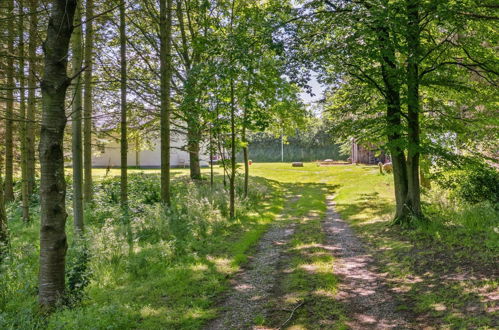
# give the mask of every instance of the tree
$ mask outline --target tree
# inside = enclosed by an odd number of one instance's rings
[[[38,0],[29,0],[29,30],[28,53],[29,69],[27,82],[28,86],[28,99],[27,110],[26,133],[26,151],[27,165],[28,195],[31,196],[35,188],[35,176],[36,162],[35,151],[36,131],[35,127],[36,123],[36,95],[37,79],[36,75],[38,71],[37,58],[36,52],[37,50],[39,34],[38,33]]]
[[[93,87],[92,83],[93,69],[94,35],[93,23],[94,11],[94,0],[86,0],[85,27],[85,38],[84,61],[85,66],[84,81],[83,110],[83,155],[84,177],[84,199],[85,203],[91,203],[93,194],[92,171],[92,138],[93,94]]]
[[[64,174],[64,163],[63,140],[66,123],[65,106],[66,91],[71,82],[67,75],[68,50],[73,27],[73,21],[77,0],[54,0],[51,4],[46,40],[43,45],[44,53],[44,74],[41,82],[42,98],[42,118],[40,144],[41,182],[40,186],[41,196],[40,257],[39,290],[39,302],[43,309],[51,311],[58,304],[64,292],[65,284],[65,259],[67,247],[67,241],[65,231],[65,225],[67,214],[65,208],[66,185]]]
[[[127,159],[128,151],[127,128],[127,69],[126,46],[126,32],[125,9],[125,0],[120,0],[120,24],[119,28],[120,32],[120,64],[121,69],[120,84],[121,100],[120,104],[121,112],[121,122],[120,126],[121,132],[121,141],[120,145],[121,161],[121,187],[120,200],[122,208],[126,208],[128,202],[127,191],[127,166],[128,168]]]
[[[81,7],[78,3],[77,5],[74,22],[75,27],[73,32],[72,47],[73,56],[72,61],[73,76],[75,77],[73,89],[72,118],[72,152],[73,186],[73,217],[75,232],[81,235],[84,230],[83,192],[83,167],[82,128],[82,92],[81,83],[82,81],[80,73],[82,69],[83,57]]]
[[[7,96],[6,94],[7,101],[5,117],[5,178],[4,197],[6,202],[10,202],[14,199],[13,186],[13,130],[14,94],[15,85],[14,78],[14,44],[15,34],[14,30],[15,24],[14,19],[15,15],[14,10],[14,0],[8,0],[7,7],[8,16],[11,20],[8,25],[7,50],[8,52],[6,74],[7,78]]]
[[[25,57],[24,34],[24,0],[19,0],[18,3],[19,14],[18,23],[18,56],[19,60],[18,67],[19,65],[18,71],[19,91],[20,95],[19,100],[19,143],[21,151],[21,191],[22,213],[23,221],[27,223],[30,221],[29,199],[29,186],[27,168],[28,163],[26,122],[27,118],[26,114],[25,71]]]
[[[160,117],[161,123],[160,127],[161,145],[161,196],[163,203],[170,206],[171,202],[170,191],[170,123],[171,101],[170,87],[172,75],[171,42],[172,34],[172,0],[160,0],[160,66],[161,70],[160,74],[161,84],[160,90],[161,100],[161,110]]]

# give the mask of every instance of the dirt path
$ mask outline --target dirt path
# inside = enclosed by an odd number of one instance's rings
[[[340,282],[337,295],[332,298],[340,302],[344,307],[348,319],[346,323],[350,329],[404,329],[411,328],[404,319],[404,315],[396,310],[394,297],[386,285],[384,276],[376,269],[372,256],[367,253],[362,243],[346,222],[340,219],[339,215],[335,212],[333,199],[330,195],[327,199],[327,213],[321,226],[326,234],[326,242],[322,247],[334,255],[333,273],[339,277]],[[279,264],[285,256],[287,244],[292,237],[298,224],[290,221],[276,221],[259,242],[255,253],[246,267],[232,281],[232,289],[227,295],[221,307],[223,311],[220,317],[211,322],[206,328],[214,330],[231,329],[269,329],[262,327],[255,326],[259,319],[263,320],[269,313],[269,305],[275,288],[279,286]],[[288,202],[289,208],[298,200],[296,196]]]
[[[256,252],[251,258],[249,263],[242,272],[231,281],[233,288],[225,300],[222,306],[223,311],[221,316],[208,325],[206,329],[220,330],[223,329],[253,329],[253,324],[258,323],[258,318],[264,318],[268,302],[274,286],[277,280],[277,268],[281,255],[288,240],[294,232],[294,224],[292,223],[276,221],[268,231],[264,235],[257,245]],[[297,201],[299,197],[292,197],[288,203],[293,203]]]
[[[406,329],[410,327],[404,319],[404,315],[396,310],[394,302],[394,294],[390,292],[385,283],[384,275],[377,271],[372,256],[367,253],[362,243],[347,223],[343,221],[335,211],[333,197],[329,196],[327,200],[327,214],[323,226],[327,236],[327,245],[335,257],[334,272],[340,279],[339,291],[336,298],[345,305],[349,320],[347,324],[352,329]]]

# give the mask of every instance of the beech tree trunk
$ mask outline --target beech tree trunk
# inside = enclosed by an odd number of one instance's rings
[[[37,85],[36,74],[38,71],[38,66],[36,52],[38,41],[38,0],[29,0],[29,31],[28,54],[29,65],[28,70],[28,99],[27,110],[26,133],[26,154],[27,160],[26,169],[26,173],[28,184],[28,194],[30,198],[34,191],[36,183],[35,179],[36,165],[35,149],[36,133],[35,125],[36,115],[36,89]]]
[[[397,66],[395,58],[395,51],[391,43],[388,29],[381,23],[377,30],[378,34],[378,41],[380,46],[381,68],[384,86],[385,100],[387,108],[386,117],[387,126],[386,130],[386,134],[388,141],[388,145],[392,158],[396,204],[396,209],[395,220],[405,219],[407,212],[405,205],[408,189],[406,160],[404,152],[403,130],[401,117],[402,113],[400,95],[400,85],[397,73]]]
[[[408,123],[408,152],[407,161],[408,191],[406,204],[412,216],[422,218],[420,195],[419,164],[420,158],[420,137],[419,114],[420,110],[419,93],[419,67],[420,37],[419,14],[419,0],[406,0],[407,21],[407,42],[408,48],[407,73]]]
[[[5,171],[4,194],[5,201],[9,202],[14,199],[13,188],[13,124],[14,90],[15,86],[14,79],[14,41],[15,36],[14,27],[14,19],[15,15],[14,8],[14,0],[8,0],[7,5],[7,13],[9,20],[7,28],[8,33],[7,42],[7,51],[8,51],[6,72],[7,80],[7,94],[6,96],[7,100],[5,116]]]
[[[84,202],[88,204],[92,202],[93,196],[92,169],[92,115],[93,111],[92,98],[93,53],[93,41],[94,35],[93,30],[94,0],[87,0],[85,17],[86,21],[85,26],[85,49],[84,60],[86,69],[84,76],[84,87],[83,132],[83,147],[84,185]]]
[[[25,57],[24,34],[24,0],[18,0],[19,9],[18,30],[18,38],[19,74],[20,99],[19,110],[19,143],[21,151],[21,202],[23,222],[27,223],[30,221],[29,206],[29,189],[27,173],[27,165],[28,161],[27,152],[26,129],[26,104],[25,81]]]
[[[128,202],[127,190],[128,186],[127,170],[128,168],[127,157],[128,151],[127,128],[127,71],[126,48],[126,39],[125,4],[125,0],[121,0],[120,5],[120,24],[119,28],[120,32],[120,50],[121,72],[120,86],[121,96],[121,105],[120,103],[121,111],[121,141],[120,145],[121,161],[120,165],[121,171],[121,182],[120,201],[122,208],[126,209]]]
[[[162,202],[169,206],[171,205],[170,188],[170,123],[171,101],[171,94],[172,62],[171,56],[172,12],[172,0],[160,0],[160,59],[161,81],[161,116],[160,120],[161,130],[161,194]]]
[[[50,9],[50,16],[47,31],[47,37],[43,45],[45,57],[44,62],[44,73],[41,84],[42,96],[42,120],[39,150],[41,167],[41,204],[40,251],[39,294],[39,302],[44,310],[52,310],[60,300],[64,292],[65,282],[65,259],[67,247],[67,241],[65,231],[65,224],[67,216],[65,205],[66,186],[64,174],[64,161],[63,144],[64,130],[66,125],[65,104],[66,91],[71,82],[67,75],[67,64],[68,50],[73,27],[72,27],[77,0],[53,0]]]
[[[79,235],[83,234],[84,228],[83,199],[83,185],[82,134],[82,90],[81,85],[82,81],[80,73],[82,68],[83,59],[83,55],[81,17],[81,7],[78,3],[75,13],[75,28],[73,34],[72,44],[73,54],[72,63],[73,75],[77,75],[74,81],[72,112],[72,158],[73,180],[73,218],[75,233]]]

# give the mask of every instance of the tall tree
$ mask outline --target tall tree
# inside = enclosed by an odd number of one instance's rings
[[[171,102],[171,89],[172,67],[171,47],[172,41],[172,4],[173,0],[160,0],[160,73],[161,85],[160,89],[161,103],[161,123],[160,127],[161,145],[161,196],[163,203],[169,206],[171,204],[170,189],[170,124]]]
[[[94,35],[94,28],[93,24],[94,16],[94,0],[86,0],[85,27],[85,38],[84,61],[85,66],[84,81],[83,110],[83,155],[84,177],[84,199],[85,203],[91,203],[93,196],[92,169],[92,136],[93,96],[93,87],[92,83],[93,69]]]
[[[26,133],[26,149],[27,165],[28,195],[32,196],[35,186],[35,180],[36,164],[35,149],[36,131],[35,127],[36,119],[36,102],[37,72],[38,72],[37,57],[36,53],[38,44],[38,0],[29,0],[29,31],[28,52],[29,68],[28,77],[27,81],[28,85],[28,99],[27,110]]]
[[[72,61],[73,76],[75,76],[73,91],[72,116],[72,158],[73,180],[73,217],[75,232],[80,235],[84,230],[83,190],[83,175],[82,120],[82,92],[81,83],[82,81],[80,73],[82,69],[83,59],[82,31],[81,18],[81,6],[78,2],[75,12],[74,24],[75,26],[72,38],[72,50],[73,54]]]
[[[66,91],[72,80],[67,76],[67,64],[68,52],[73,26],[73,21],[77,0],[52,0],[46,40],[43,45],[44,53],[44,74],[41,82],[42,98],[42,116],[40,146],[41,182],[40,186],[41,196],[40,257],[39,290],[39,302],[45,310],[52,310],[61,299],[65,289],[65,260],[67,245],[65,226],[67,215],[65,207],[66,187],[64,172],[64,163],[63,140],[66,123],[65,107]]]
[[[25,75],[25,57],[24,34],[24,0],[18,0],[19,17],[18,20],[18,57],[19,61],[18,66],[19,91],[20,95],[19,102],[19,143],[21,151],[21,191],[22,213],[23,220],[26,222],[30,222],[29,205],[29,188],[27,168],[28,158],[27,152],[26,111]]]
[[[121,189],[120,200],[122,208],[126,208],[127,204],[127,166],[128,168],[127,159],[128,150],[127,129],[127,69],[126,46],[126,26],[125,0],[120,0],[120,22],[119,26],[120,34],[120,59],[121,69],[120,84],[121,100],[120,104],[121,112],[121,122],[120,126],[121,132],[121,141],[120,145],[121,161]]]
[[[405,0],[407,18],[406,39],[408,51],[406,74],[407,94],[407,110],[408,142],[407,166],[408,189],[405,204],[410,210],[411,215],[422,218],[420,195],[419,163],[420,161],[420,125],[419,118],[420,114],[419,75],[420,49],[420,35],[421,31],[419,14],[420,4],[420,0]]]
[[[7,66],[6,70],[7,80],[7,101],[5,117],[5,168],[4,197],[6,202],[12,201],[14,199],[13,186],[13,129],[14,91],[15,87],[14,76],[14,49],[15,29],[14,31],[15,23],[14,0],[8,0],[7,5],[7,14],[10,20],[8,26],[7,49],[8,53],[7,58]]]

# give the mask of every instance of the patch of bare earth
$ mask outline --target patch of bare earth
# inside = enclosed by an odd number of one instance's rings
[[[327,213],[323,228],[327,235],[327,248],[332,251],[335,258],[333,271],[341,279],[336,299],[343,304],[348,314],[347,326],[352,329],[377,329],[410,328],[405,315],[396,309],[394,293],[390,291],[386,279],[386,274],[380,273],[375,264],[373,256],[366,249],[363,243],[355,234],[348,224],[340,218],[339,214],[335,212],[334,207],[333,197],[329,196],[327,200]]]
[[[267,306],[275,284],[278,279],[277,272],[277,267],[285,246],[287,242],[294,232],[294,223],[276,221],[260,240],[256,248],[256,251],[248,264],[242,271],[231,280],[232,290],[228,294],[221,306],[223,311],[219,317],[211,322],[206,328],[215,330],[226,329],[262,329],[255,325],[259,318],[264,319],[267,312]],[[291,205],[297,201],[300,196],[296,196],[287,201]]]

